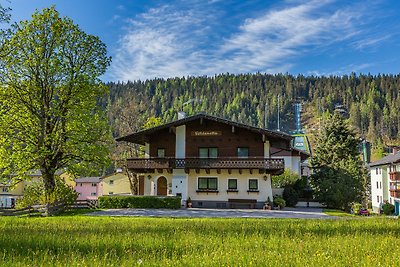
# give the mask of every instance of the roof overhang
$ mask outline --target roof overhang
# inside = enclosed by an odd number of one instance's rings
[[[252,132],[258,133],[267,137],[271,138],[284,139],[289,141],[293,138],[291,135],[281,132],[268,130],[236,122],[213,116],[201,113],[196,115],[188,117],[168,123],[148,129],[143,130],[138,132],[121,137],[115,139],[119,142],[122,141],[144,145],[149,140],[149,136],[158,132],[159,131],[167,129],[174,129],[174,128],[196,120],[203,119],[209,120],[232,126],[248,130]]]

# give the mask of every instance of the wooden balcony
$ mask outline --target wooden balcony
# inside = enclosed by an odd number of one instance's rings
[[[400,181],[400,172],[390,172],[389,175],[390,180],[395,181]]]
[[[400,189],[392,189],[392,188],[388,191],[390,191],[390,196],[395,198],[399,198],[400,200]]]
[[[197,172],[202,169],[206,170],[207,173],[209,170],[214,169],[218,172],[222,169],[227,169],[229,173],[233,169],[238,169],[240,173],[242,169],[247,169],[251,171],[257,170],[261,173],[279,174],[283,173],[284,167],[284,159],[271,159],[259,157],[254,157],[252,158],[185,158],[181,159],[175,158],[160,158],[138,159],[128,159],[127,164],[128,168],[137,173],[154,173],[157,169],[160,173],[163,169],[171,173],[173,169],[184,169],[187,173],[194,169]]]

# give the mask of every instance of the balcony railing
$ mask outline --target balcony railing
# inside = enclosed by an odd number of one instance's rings
[[[252,158],[182,158],[160,158],[138,159],[128,159],[127,166],[129,169],[142,170],[144,172],[157,169],[170,169],[168,170],[177,169],[254,169],[276,171],[283,171],[284,167],[284,159],[272,159],[266,158],[254,157]]]
[[[390,180],[395,181],[400,181],[400,172],[390,172],[389,175]]]
[[[400,190],[396,189],[397,190],[390,189],[390,196],[395,198],[399,198],[400,200]]]

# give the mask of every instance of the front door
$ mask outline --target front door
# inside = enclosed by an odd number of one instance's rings
[[[144,176],[142,175],[140,176],[139,177],[139,193],[137,194],[141,195],[144,195]]]
[[[162,176],[158,178],[157,183],[157,195],[162,196],[166,196],[167,194],[167,179],[164,177]]]

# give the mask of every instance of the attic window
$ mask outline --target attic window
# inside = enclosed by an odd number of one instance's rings
[[[114,183],[114,180],[110,180],[109,183],[111,185],[115,184]]]

